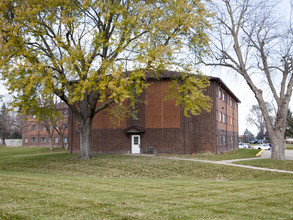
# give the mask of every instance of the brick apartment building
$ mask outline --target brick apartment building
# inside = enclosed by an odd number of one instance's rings
[[[50,146],[50,142],[48,134],[46,129],[43,123],[39,122],[35,119],[34,115],[30,115],[25,119],[23,120],[22,124],[22,146],[41,146],[45,147]],[[63,137],[63,141],[65,146],[69,145],[68,144],[68,106],[64,103],[60,103],[57,108],[61,111],[62,111],[63,115],[58,123],[58,124],[62,123],[62,128],[64,132]],[[54,130],[53,139],[53,143],[55,147],[61,146],[61,138],[59,134],[55,131]]]
[[[107,117],[106,111],[102,111],[96,114],[93,120],[92,131],[93,149],[94,153],[140,153],[150,146],[159,153],[184,154],[188,154],[207,151],[218,153],[232,150],[238,148],[238,106],[239,100],[225,84],[219,78],[213,77],[210,78],[210,84],[205,93],[212,98],[213,106],[210,112],[203,111],[199,116],[195,116],[185,117],[181,105],[175,105],[175,100],[171,100],[163,101],[166,94],[166,90],[173,75],[178,73],[169,71],[165,71],[160,80],[152,78],[147,79],[152,83],[140,96],[141,102],[137,104],[135,113],[132,118],[128,118],[121,122],[119,126],[113,125]],[[77,128],[77,121],[69,110],[69,130],[69,152],[78,152],[80,143],[79,134]]]

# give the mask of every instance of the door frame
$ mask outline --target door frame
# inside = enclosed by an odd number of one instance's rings
[[[140,154],[141,137],[141,135],[137,134],[136,134],[132,134],[131,137],[131,151],[132,155],[133,153]],[[134,142],[134,138],[137,137],[138,137],[138,144],[135,144]],[[138,150],[137,148],[138,145]]]

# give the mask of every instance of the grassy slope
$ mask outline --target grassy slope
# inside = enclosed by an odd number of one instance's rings
[[[192,219],[253,219],[288,219],[293,218],[292,201],[293,186],[292,181],[293,175],[251,170],[233,167],[221,166],[196,162],[118,155],[97,155],[95,159],[88,161],[81,161],[76,159],[76,155],[62,154],[55,154],[14,157],[3,156],[4,148],[0,148],[0,219],[111,219],[164,219],[168,218],[175,219],[179,218]],[[31,152],[21,152],[26,155],[35,152]]]

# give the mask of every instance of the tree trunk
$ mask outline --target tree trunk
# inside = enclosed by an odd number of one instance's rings
[[[271,150],[271,159],[280,160],[285,160],[285,151],[286,147],[284,138],[284,134],[281,132],[275,132],[276,134],[272,136],[270,134]]]
[[[79,159],[88,159],[93,158],[92,145],[92,117],[89,117],[85,119],[80,119],[79,122],[80,141],[80,148]]]
[[[59,137],[60,135],[60,141],[61,149],[65,149],[64,144],[64,137],[62,132],[61,131]]]
[[[50,144],[49,142],[50,146],[50,151],[54,151],[54,147],[53,144],[54,146],[53,140],[53,136],[49,136],[49,140]]]

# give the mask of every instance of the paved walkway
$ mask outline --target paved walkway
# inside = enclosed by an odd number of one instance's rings
[[[251,169],[258,170],[275,172],[284,173],[288,173],[293,174],[293,171],[289,171],[274,169],[267,168],[257,167],[246,165],[234,164],[234,162],[241,161],[250,160],[261,159],[265,159],[270,158],[270,151],[264,151],[261,157],[250,158],[240,159],[227,160],[219,161],[213,161],[196,159],[186,158],[173,157],[163,156],[158,156],[147,154],[137,154],[141,156],[146,156],[155,157],[173,160],[193,161],[199,162],[216,164],[223,165],[233,166],[238,167]],[[291,160],[293,159],[293,157],[287,157],[287,150],[286,153],[286,159]],[[292,152],[293,154],[293,149],[292,151],[291,149],[290,156]]]

